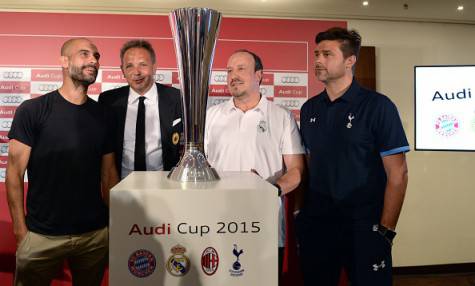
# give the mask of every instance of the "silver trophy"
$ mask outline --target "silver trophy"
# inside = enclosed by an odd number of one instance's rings
[[[209,81],[214,53],[222,13],[208,8],[183,8],[172,11],[169,16],[171,29],[173,34],[180,79],[180,83],[183,107],[185,148],[184,153],[177,166],[169,173],[168,178],[176,181],[187,182],[198,182],[219,180],[218,174],[208,163],[204,154],[204,134]]]

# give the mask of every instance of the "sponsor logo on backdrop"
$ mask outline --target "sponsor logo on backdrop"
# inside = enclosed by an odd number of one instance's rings
[[[60,87],[56,84],[52,84],[48,83],[50,84],[39,84],[38,86],[38,90],[41,92],[50,92],[55,90],[59,88]]]
[[[207,247],[203,252],[201,258],[201,265],[202,269],[205,274],[210,276],[216,273],[217,270],[219,265],[219,256],[216,250],[212,247]]]
[[[155,81],[161,82],[164,81],[165,77],[165,75],[160,73],[159,74],[155,74],[154,77]]]
[[[17,106],[21,104],[25,99],[22,95],[14,94],[0,94],[0,105],[7,106]]]
[[[8,143],[9,141],[9,139],[7,135],[7,132],[4,132],[4,134],[0,134],[0,142],[3,142]]]
[[[299,108],[301,104],[300,105],[300,101],[296,100],[281,100],[278,105],[282,105],[281,106],[287,109]]]
[[[144,249],[141,249],[136,251],[131,254],[128,260],[128,267],[131,274],[139,278],[143,278],[148,276],[152,274],[155,270],[156,266],[156,259],[154,255],[149,251]]]
[[[214,75],[214,81],[218,83],[226,83],[227,81],[227,75],[221,74],[218,74]]]
[[[8,143],[0,143],[0,156],[7,156],[8,154]]]
[[[11,127],[13,119],[11,118],[0,118],[0,131],[9,131]]]
[[[8,107],[6,106],[0,106],[0,116],[9,116],[13,117],[13,116],[15,112],[15,110],[13,109],[8,109]]]
[[[32,72],[32,76],[31,77],[32,81],[62,81],[62,72],[61,70],[41,69],[34,69],[30,72]]]
[[[236,256],[236,260],[233,262],[232,267],[229,271],[231,276],[236,277],[242,276],[244,272],[244,270],[239,260],[240,254],[241,256],[244,252],[243,249],[239,249],[237,245],[238,244],[234,244],[234,247],[232,251],[233,255]]]
[[[11,80],[14,79],[19,80],[17,79],[22,79],[24,77],[24,73],[20,71],[4,71],[2,75],[3,79]]]
[[[265,96],[267,93],[267,89],[264,87],[260,87],[260,92],[262,96]]]
[[[455,135],[459,130],[459,120],[454,116],[449,114],[445,114],[438,117],[435,122],[435,131],[440,135],[445,137],[449,137]]]
[[[300,78],[296,76],[285,76],[281,77],[281,83],[300,83]]]
[[[190,268],[190,263],[189,258],[185,255],[186,249],[186,248],[178,244],[171,248],[172,255],[169,258],[166,265],[167,271],[172,275],[177,277],[186,275],[188,272]]]

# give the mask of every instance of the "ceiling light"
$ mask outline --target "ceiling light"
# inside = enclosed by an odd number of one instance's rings
[[[369,5],[369,1],[363,1],[362,4],[364,6],[368,6]]]
[[[458,11],[463,11],[464,10],[464,6],[463,5],[459,5],[457,8]]]

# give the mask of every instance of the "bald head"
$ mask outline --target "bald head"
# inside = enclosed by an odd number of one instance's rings
[[[97,48],[89,39],[85,38],[72,38],[74,39],[70,39],[63,43],[63,44],[61,48],[61,56],[67,56],[67,57],[71,56],[71,55],[73,51],[73,47],[80,43],[87,43],[90,45],[97,51]]]

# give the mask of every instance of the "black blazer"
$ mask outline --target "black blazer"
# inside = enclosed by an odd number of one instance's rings
[[[182,107],[180,93],[178,89],[160,84],[156,83],[158,91],[158,97],[162,153],[164,170],[169,171],[178,163],[180,156],[180,143],[183,130],[183,120],[173,126],[173,122],[178,119],[182,119]],[[109,106],[114,115],[115,122],[115,149],[117,170],[121,175],[122,158],[125,127],[125,123],[130,86],[125,86],[115,89],[106,91],[100,94],[98,99],[99,103]]]

